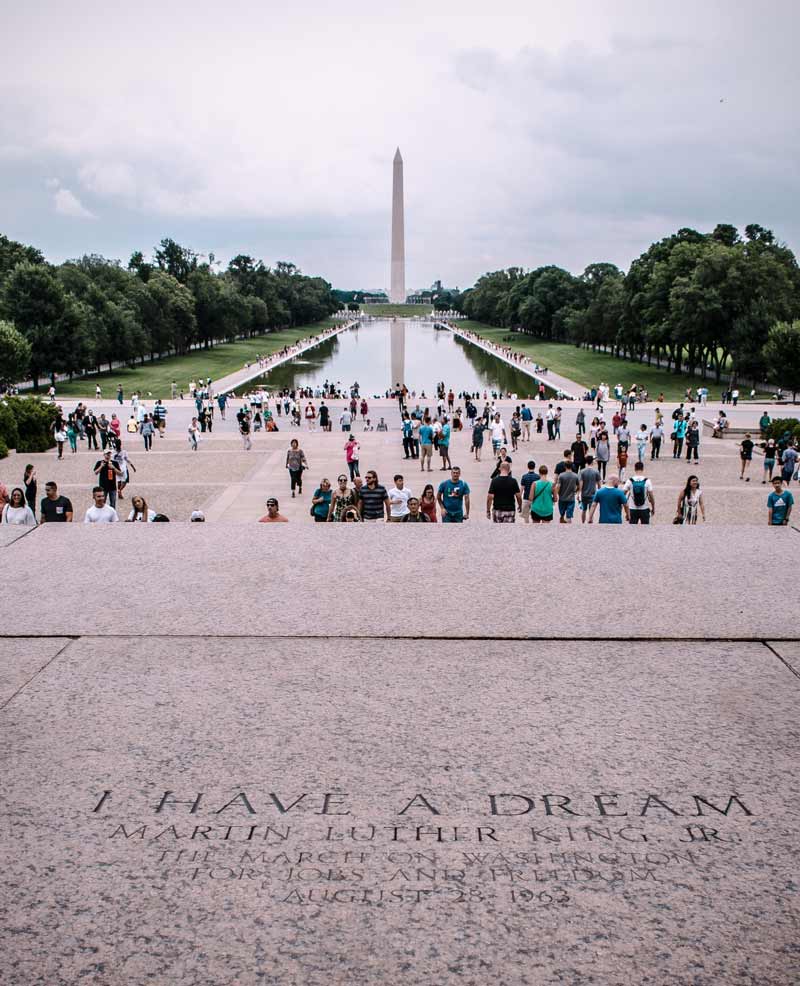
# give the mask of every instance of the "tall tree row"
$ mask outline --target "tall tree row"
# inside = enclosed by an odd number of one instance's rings
[[[0,383],[13,383],[29,376],[36,385],[53,374],[77,374],[188,351],[193,346],[213,347],[217,343],[319,321],[340,307],[327,281],[305,275],[291,263],[280,262],[273,269],[248,256],[239,255],[221,272],[212,253],[207,259],[169,239],[164,239],[149,260],[140,252],[134,253],[127,266],[93,254],[56,266],[47,263],[40,251],[0,235]]]
[[[723,376],[761,381],[769,378],[794,390],[789,357],[800,344],[793,334],[800,331],[800,273],[794,254],[768,230],[756,224],[746,226],[743,238],[735,227],[721,223],[708,235],[686,228],[655,243],[632,263],[627,275],[609,263],[591,264],[579,277],[552,265],[529,271],[517,267],[486,274],[456,301],[458,308],[471,318],[493,325],[511,328],[544,339],[603,349],[634,360],[663,363],[677,373],[685,371],[721,380]]]

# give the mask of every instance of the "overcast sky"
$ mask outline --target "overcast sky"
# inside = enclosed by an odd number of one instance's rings
[[[225,261],[240,251],[274,262],[284,258],[345,288],[387,286],[389,278],[391,161],[398,144],[405,160],[407,286],[427,286],[436,278],[463,288],[488,269],[556,263],[577,272],[595,260],[627,265],[655,239],[687,224],[706,231],[718,222],[767,225],[796,250],[800,247],[800,61],[796,53],[800,6],[795,0],[673,2],[498,0],[408,0],[392,5],[356,0],[311,0],[291,6],[263,0],[140,2],[126,5],[74,0],[28,0],[4,5],[0,67],[0,232],[40,247],[53,262],[91,251],[126,260],[135,248],[148,253],[164,235]]]

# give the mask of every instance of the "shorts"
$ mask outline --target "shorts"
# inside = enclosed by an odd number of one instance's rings
[[[464,519],[463,513],[445,512],[442,518],[442,523],[462,523]]]
[[[739,454],[743,462],[744,461],[751,461],[752,459],[752,453],[745,453],[743,452]]]
[[[515,523],[516,517],[516,510],[492,510],[492,519],[494,523]]]
[[[630,524],[638,524],[649,525],[651,512],[650,508],[630,508]]]
[[[558,507],[560,518],[572,519],[575,507],[575,499],[568,501],[558,501]]]
[[[581,500],[580,504],[580,508],[583,512],[589,509],[594,501],[594,495],[590,496],[584,496]]]
[[[547,523],[552,522],[553,518],[552,514],[548,516],[542,516],[532,511],[531,512],[530,518],[532,523]]]

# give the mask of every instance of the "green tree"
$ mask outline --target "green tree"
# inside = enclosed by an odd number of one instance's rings
[[[5,276],[13,270],[18,264],[25,263],[40,265],[44,263],[44,257],[38,249],[12,240],[0,233],[0,284],[4,280]]]
[[[11,322],[0,320],[0,384],[13,384],[26,379],[31,357],[31,347],[28,341],[15,327]]]
[[[764,356],[769,370],[778,384],[785,387],[792,392],[794,402],[800,390],[800,318],[790,322],[779,322],[770,329],[764,348]]]
[[[180,283],[185,285],[191,273],[197,269],[198,254],[188,248],[183,247],[170,238],[164,238],[155,250],[154,257],[158,269],[165,272],[173,277]]]

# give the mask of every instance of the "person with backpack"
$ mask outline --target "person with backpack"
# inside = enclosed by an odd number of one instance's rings
[[[634,469],[634,476],[627,480],[622,488],[627,497],[630,524],[638,524],[649,525],[655,514],[655,503],[651,481],[644,474],[644,462],[636,462]]]

